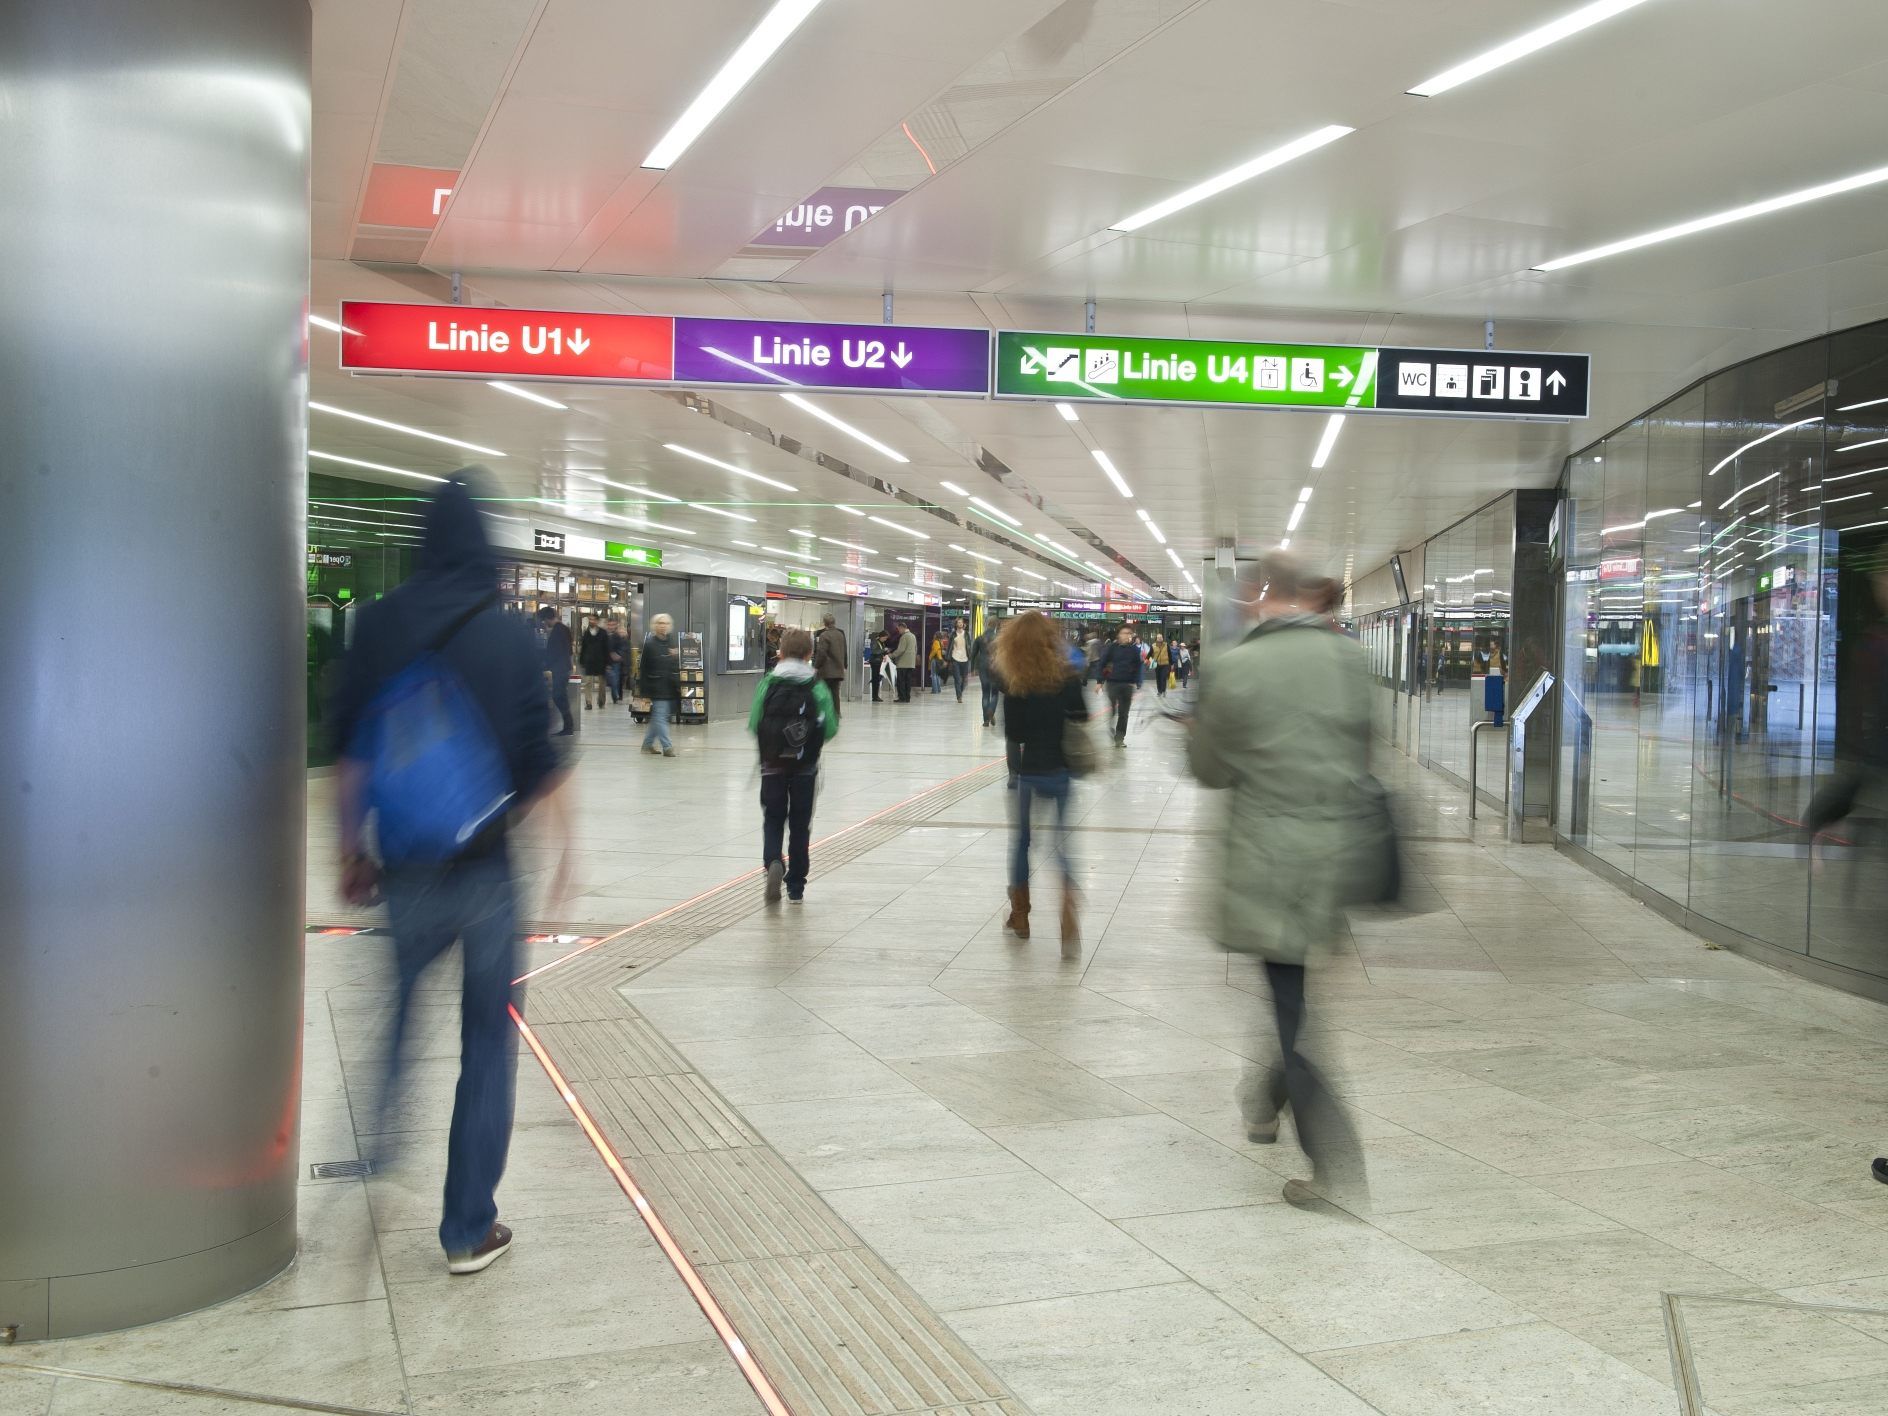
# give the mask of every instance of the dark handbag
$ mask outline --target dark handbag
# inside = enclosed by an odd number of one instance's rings
[[[1399,833],[1396,826],[1390,794],[1379,780],[1371,775],[1358,784],[1362,801],[1347,904],[1389,906],[1399,903],[1403,890],[1403,871]]]

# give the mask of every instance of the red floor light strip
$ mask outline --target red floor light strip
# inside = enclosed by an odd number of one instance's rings
[[[515,1005],[509,1009],[515,1025],[595,1149],[637,1211],[644,1224],[684,1282],[767,1411],[774,1416],[794,1416],[789,1407],[734,1328],[726,1314],[627,1171],[625,1166]]]

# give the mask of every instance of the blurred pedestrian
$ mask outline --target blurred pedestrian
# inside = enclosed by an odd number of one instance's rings
[[[1134,641],[1133,631],[1124,624],[1118,629],[1115,642],[1107,648],[1101,658],[1100,677],[1107,690],[1113,714],[1111,736],[1117,748],[1124,748],[1134,694],[1143,681],[1144,662],[1139,648]]]
[[[812,660],[815,673],[827,688],[836,720],[840,712],[840,702],[848,669],[846,634],[837,627],[835,614],[829,610],[822,614],[822,627],[813,638]]]
[[[385,897],[398,971],[397,1007],[389,1033],[378,1117],[361,1119],[381,1136],[430,1124],[415,1120],[395,1126],[390,1113],[400,1091],[402,1048],[413,994],[424,969],[457,941],[462,944],[460,1071],[451,1117],[440,1238],[451,1274],[476,1273],[507,1252],[513,1233],[497,1220],[495,1192],[505,1167],[513,1119],[516,1037],[508,1009],[518,1002],[518,907],[507,833],[535,804],[554,800],[562,769],[545,730],[544,656],[528,628],[501,611],[496,560],[464,472],[436,490],[426,508],[417,573],[362,611],[341,674],[331,723],[339,756],[337,790],[343,893],[352,905]],[[367,854],[367,822],[372,818],[379,859]]]
[[[1256,625],[1237,646],[1219,651],[1189,739],[1189,765],[1205,786],[1229,791],[1216,929],[1223,947],[1260,957],[1273,1001],[1279,1057],[1266,1074],[1246,1077],[1240,1092],[1249,1138],[1262,1143],[1276,1140],[1280,1110],[1290,1104],[1299,1140],[1314,1169],[1311,1185],[1290,1181],[1285,1196],[1299,1204],[1316,1195],[1343,1204],[1363,1197],[1364,1165],[1354,1132],[1305,1050],[1307,965],[1342,936],[1353,851],[1368,832],[1367,806],[1359,786],[1368,780],[1370,722],[1366,650],[1330,628],[1320,608],[1328,583],[1285,554],[1241,566],[1234,596],[1244,616]]]
[[[778,662],[758,683],[747,725],[755,736],[760,757],[765,901],[777,905],[783,882],[790,902],[802,901],[810,868],[810,828],[816,792],[818,765],[823,746],[839,730],[839,718],[827,685],[819,679],[808,658],[814,651],[813,637],[803,627],[783,630]]]
[[[892,657],[896,678],[896,702],[907,703],[911,702],[913,680],[918,664],[919,647],[916,635],[910,626],[906,625],[899,631]]]
[[[556,606],[540,606],[537,613],[544,679],[550,706],[560,714],[562,722],[561,735],[574,734],[574,719],[570,705],[568,683],[573,662],[573,643],[569,627],[562,623]]]
[[[1153,638],[1148,656],[1154,675],[1157,697],[1165,698],[1172,664],[1168,642],[1162,634],[1156,633]]]
[[[946,660],[946,645],[943,635],[940,631],[933,633],[930,639],[926,663],[930,692],[935,695],[941,692]]]
[[[877,703],[881,701],[881,688],[882,668],[889,660],[889,651],[884,633],[880,631],[869,635],[863,654],[869,677],[872,702]]]
[[[994,670],[993,653],[998,627],[997,623],[986,623],[984,629],[976,636],[971,649],[971,667],[978,677],[980,687],[983,727],[996,726],[996,713],[1000,698],[1000,682]]]
[[[963,621],[959,619],[951,638],[948,657],[948,669],[954,685],[956,701],[962,703],[969,671],[970,653],[966,627]]]
[[[609,637],[600,617],[591,617],[579,641],[578,660],[583,676],[583,704],[585,711],[604,708],[610,657]]]
[[[1032,610],[1006,622],[995,648],[995,663],[1003,685],[1004,732],[1016,788],[1009,870],[1009,911],[1004,927],[1021,939],[1030,938],[1030,853],[1033,799],[1042,796],[1054,804],[1054,852],[1061,879],[1061,946],[1064,959],[1079,958],[1078,899],[1068,845],[1067,826],[1072,780],[1066,746],[1072,723],[1084,732],[1087,715],[1080,674],[1071,664],[1061,632],[1045,615]]]
[[[637,674],[637,693],[649,702],[649,722],[641,747],[642,753],[672,757],[676,755],[669,733],[669,723],[681,695],[679,661],[672,641],[673,620],[668,614],[658,614],[651,620],[651,633],[645,640],[640,653]]]
[[[612,704],[621,704],[629,651],[627,638],[620,620],[611,617],[607,625],[610,651],[610,661],[607,673]]]

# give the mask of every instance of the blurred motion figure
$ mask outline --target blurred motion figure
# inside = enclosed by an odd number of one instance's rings
[[[1290,1105],[1301,1146],[1314,1166],[1311,1187],[1291,1180],[1285,1197],[1301,1204],[1314,1196],[1351,1204],[1364,1195],[1364,1163],[1354,1132],[1304,1048],[1307,965],[1341,936],[1357,841],[1369,828],[1363,787],[1368,781],[1369,713],[1365,649],[1332,629],[1325,612],[1332,583],[1283,553],[1240,566],[1233,598],[1252,628],[1238,645],[1219,652],[1189,739],[1189,764],[1202,785],[1229,792],[1216,930],[1224,948],[1260,957],[1272,996],[1280,1056],[1264,1075],[1248,1075],[1239,1090],[1250,1140],[1275,1142],[1280,1112]]]
[[[505,1167],[513,1119],[516,1037],[507,1009],[517,998],[518,909],[507,832],[534,804],[552,797],[562,772],[547,731],[542,652],[529,628],[500,609],[496,562],[465,472],[439,487],[427,508],[418,571],[405,583],[364,609],[343,667],[332,718],[339,759],[338,797],[343,894],[357,906],[385,894],[398,969],[398,1002],[388,1041],[377,1134],[388,1133],[401,1075],[401,1051],[413,992],[423,970],[457,941],[462,942],[461,1067],[452,1114],[439,1238],[453,1274],[477,1272],[508,1250],[512,1232],[497,1220],[495,1192]],[[372,817],[379,860],[366,851],[366,825]]]

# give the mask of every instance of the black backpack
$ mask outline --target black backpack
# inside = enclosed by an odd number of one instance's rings
[[[816,764],[825,739],[812,681],[775,678],[768,686],[756,735],[762,766],[793,770],[806,768]]]

